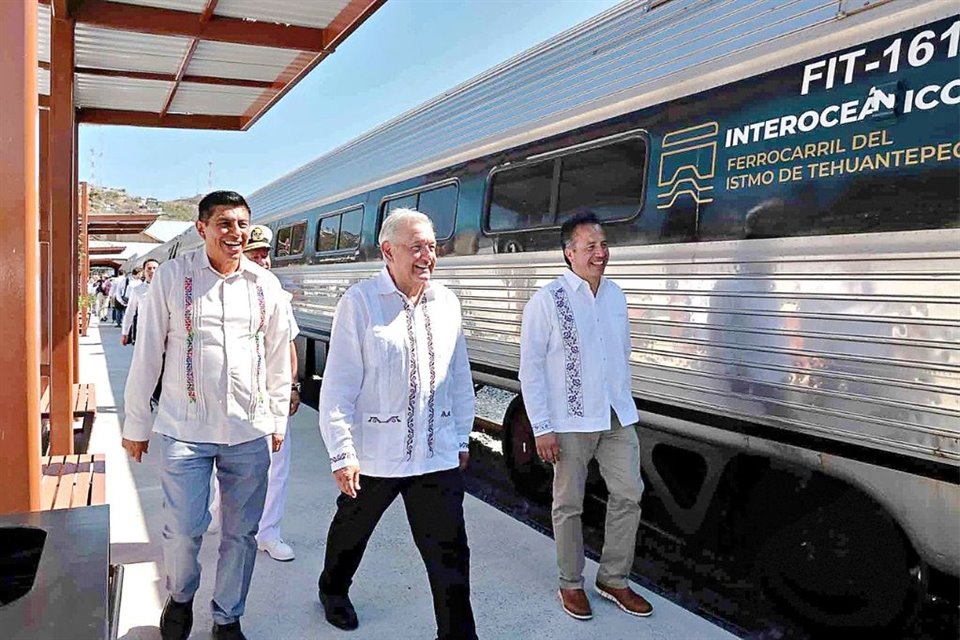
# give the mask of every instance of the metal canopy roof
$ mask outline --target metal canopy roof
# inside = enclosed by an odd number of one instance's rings
[[[75,22],[74,97],[79,123],[237,130],[246,130],[281,97],[382,5],[385,0],[38,0],[38,88],[42,103],[50,91],[50,23],[60,6]]]
[[[92,235],[117,234],[135,234],[143,231],[157,220],[159,214],[155,213],[149,214],[115,214],[91,213],[88,218],[88,233]]]

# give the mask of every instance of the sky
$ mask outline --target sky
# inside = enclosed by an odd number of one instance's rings
[[[218,189],[231,189],[247,195],[279,177],[519,53],[617,4],[617,0],[388,0],[385,4],[246,132],[229,132],[81,125],[79,133],[80,179],[97,185],[126,189],[129,194],[168,200]]]

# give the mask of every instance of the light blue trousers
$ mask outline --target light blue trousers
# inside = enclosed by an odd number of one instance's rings
[[[222,532],[213,599],[211,603],[213,621],[219,624],[229,624],[239,619],[243,614],[257,553],[256,536],[264,504],[270,460],[270,445],[267,437],[232,446],[218,444],[185,442],[161,435],[163,463],[162,473],[163,507],[163,545],[166,589],[176,602],[186,602],[192,599],[199,586],[201,569],[198,558],[202,537],[210,522],[208,507],[211,473],[216,462],[217,477],[222,494]]]

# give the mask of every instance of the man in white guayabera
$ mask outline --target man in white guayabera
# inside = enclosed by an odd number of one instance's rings
[[[469,591],[469,550],[463,516],[463,480],[461,472],[468,462],[469,435],[474,419],[474,392],[462,330],[460,302],[447,288],[430,280],[436,263],[436,240],[431,220],[421,212],[397,208],[385,219],[378,239],[386,266],[378,275],[349,288],[337,306],[319,405],[320,427],[340,494],[327,539],[324,568],[319,580],[319,594],[328,622],[341,629],[356,629],[359,620],[347,594],[368,542],[380,517],[397,496],[401,494],[414,539],[425,563],[431,588],[439,640],[472,640],[477,638]]]
[[[628,578],[634,557],[643,485],[640,474],[639,440],[634,426],[639,418],[632,396],[629,358],[631,348],[626,299],[620,287],[603,276],[610,256],[604,232],[595,214],[583,211],[565,222],[561,229],[561,244],[568,271],[536,292],[524,309],[521,334],[521,361],[519,375],[524,405],[536,439],[537,452],[544,461],[554,464],[552,516],[559,568],[559,596],[564,612],[581,621],[592,618],[592,608],[583,587],[584,553],[581,518],[588,464],[595,457],[609,491],[604,542],[596,584],[597,593],[634,616],[649,616],[653,606],[629,587]]]
[[[124,447],[137,462],[148,450],[150,431],[157,432],[161,449],[161,476],[163,496],[163,542],[165,583],[169,596],[160,619],[162,640],[187,640],[193,624],[193,599],[200,582],[199,548],[210,520],[208,509],[210,478],[215,462],[221,494],[223,530],[212,603],[213,637],[218,640],[244,640],[240,624],[257,554],[256,536],[266,493],[270,453],[280,449],[287,428],[291,383],[287,299],[276,277],[242,255],[249,236],[250,209],[244,199],[235,192],[219,191],[206,195],[199,204],[198,232],[204,240],[203,247],[162,264],[157,270],[139,312],[137,340],[125,390]],[[162,372],[163,389],[156,415],[151,413],[150,396]]]

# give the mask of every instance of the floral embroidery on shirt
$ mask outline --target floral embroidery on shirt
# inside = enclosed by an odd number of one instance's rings
[[[435,402],[436,384],[435,355],[433,338],[430,318],[427,308],[427,303],[422,304],[424,319],[427,339],[429,378],[428,413],[428,430],[427,441],[429,456],[433,457],[435,436],[434,430],[435,424]]]
[[[544,420],[531,424],[532,430],[535,436],[540,435],[547,432],[550,428],[550,420]]]
[[[415,433],[415,413],[419,384],[418,376],[416,338],[414,327],[414,320],[413,309],[406,299],[402,300],[406,318],[406,325],[410,344],[409,355],[409,388],[407,414],[407,430],[405,442],[405,456],[408,461],[412,459]]]
[[[582,386],[581,357],[578,333],[573,312],[565,290],[558,286],[552,292],[560,324],[565,356],[565,380],[567,400],[567,416],[572,417],[583,417],[584,413],[583,405]]]
[[[187,395],[189,402],[196,403],[197,399],[195,384],[194,361],[194,341],[195,337],[193,327],[193,278],[188,276],[184,280],[184,326],[186,333],[186,353],[185,358],[186,380]]]
[[[333,464],[344,460],[352,456],[349,454],[344,452],[330,458],[330,463]]]
[[[259,324],[254,337],[257,358],[256,371],[256,378],[257,398],[258,406],[263,407],[263,392],[262,377],[266,310],[265,298],[263,289],[260,285],[256,285],[256,291],[259,310]]]

